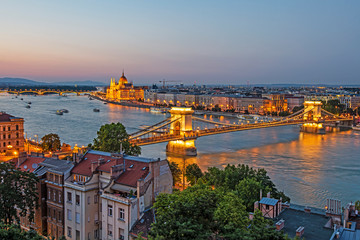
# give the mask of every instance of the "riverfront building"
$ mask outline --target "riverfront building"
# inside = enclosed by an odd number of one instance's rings
[[[149,210],[158,194],[162,192],[172,193],[172,176],[167,161],[163,161],[150,159],[90,150],[82,158],[76,166],[72,169],[70,177],[65,181],[65,217],[66,239],[108,239],[112,240],[125,239],[133,239],[131,236],[131,229],[142,223],[140,221]]]
[[[112,101],[133,100],[145,99],[144,98],[144,91],[142,88],[138,87],[134,87],[132,83],[129,83],[123,72],[121,77],[120,78],[118,84],[115,80],[115,78],[111,78],[111,81],[110,86],[106,91],[106,98]]]
[[[11,155],[16,155],[20,152],[24,151],[24,118],[15,117],[11,115],[4,112],[0,112],[0,153],[5,154],[7,153]]]

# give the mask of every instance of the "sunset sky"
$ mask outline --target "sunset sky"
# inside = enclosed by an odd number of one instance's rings
[[[244,84],[277,83],[360,84],[360,1],[318,0],[264,0],[230,1],[194,0],[172,1],[166,0],[118,1],[56,1],[4,0],[0,6],[0,77],[19,77],[48,82],[59,81],[89,80],[109,82],[111,77],[119,77],[124,67],[126,76],[137,84],[151,84],[163,79],[181,81],[186,84],[194,83],[201,84]]]

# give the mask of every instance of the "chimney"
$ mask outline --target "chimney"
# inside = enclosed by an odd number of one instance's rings
[[[276,230],[279,231],[283,229],[285,224],[285,220],[282,219],[280,220],[276,223]]]
[[[254,204],[254,211],[257,209],[259,209],[259,202],[257,200]]]
[[[20,152],[17,160],[17,167],[19,167],[22,163],[26,161],[27,157],[27,153],[25,152]]]
[[[305,227],[301,226],[297,228],[299,229],[296,230],[296,235],[297,237],[301,237],[304,233],[304,228]]]
[[[91,172],[97,171],[96,170],[96,168],[100,165],[98,161],[96,162],[92,162],[91,165]]]
[[[100,165],[104,163],[105,163],[105,159],[101,157],[100,157],[97,162],[98,162],[98,165]]]
[[[117,164],[119,165],[115,165],[110,168],[110,172],[111,178],[115,179],[116,178],[122,173],[124,169],[123,164]]]
[[[267,194],[267,198],[270,198],[271,196],[269,191]]]

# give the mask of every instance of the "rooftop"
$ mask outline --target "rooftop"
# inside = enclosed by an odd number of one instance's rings
[[[38,165],[42,167],[38,169],[33,173],[36,173],[38,175],[42,175],[47,172],[53,172],[59,174],[63,174],[69,171],[74,165],[74,163],[70,161],[56,159],[48,158],[42,162]]]
[[[278,202],[279,200],[271,198],[263,197],[260,201],[259,203],[262,204],[275,206]]]
[[[151,227],[151,225],[154,221],[154,215],[152,209],[148,209],[150,210],[145,211],[143,216],[137,221],[131,230],[130,233],[132,236],[138,236],[138,234],[142,232],[142,237],[146,239],[147,239],[149,231],[150,231]]]
[[[0,122],[9,122],[13,119],[23,119],[21,118],[15,117],[11,115],[4,112],[0,112]]]
[[[303,211],[298,210],[289,208],[287,208],[276,218],[274,220],[275,223],[281,219],[285,220],[285,225],[282,231],[284,231],[289,237],[294,238],[296,235],[296,229],[301,226],[305,227],[304,228],[304,234],[305,235],[301,236],[307,240],[329,240],[334,230],[324,227],[330,218],[320,214],[311,213],[307,213]]]

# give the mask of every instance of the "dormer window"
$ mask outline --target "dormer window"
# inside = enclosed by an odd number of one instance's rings
[[[75,182],[84,183],[88,180],[88,177],[80,175],[76,175],[78,174],[74,175],[74,180]]]

